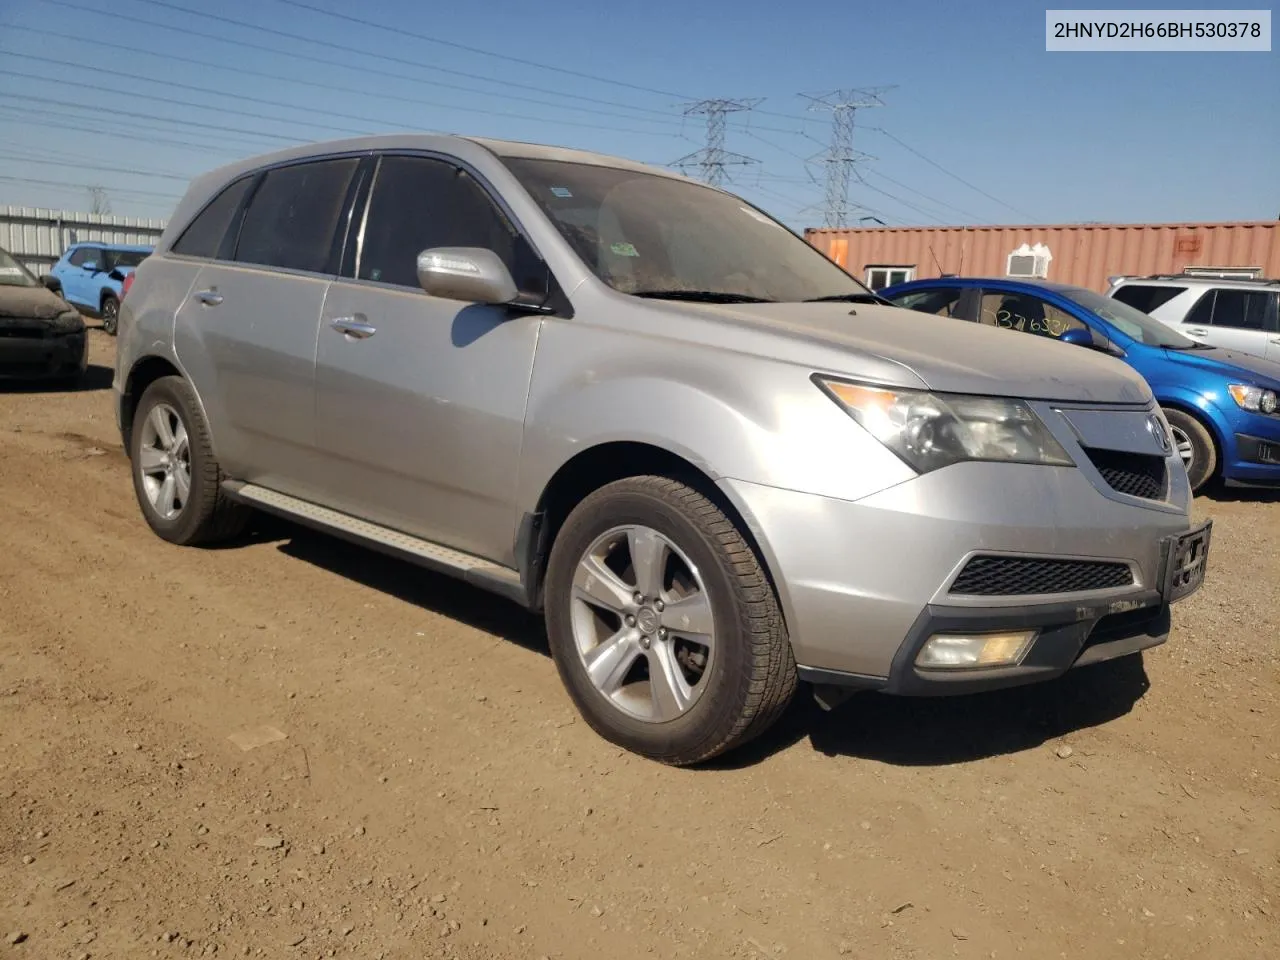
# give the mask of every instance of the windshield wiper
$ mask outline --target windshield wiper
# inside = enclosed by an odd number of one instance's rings
[[[873,304],[893,306],[892,302],[875,294],[859,293],[850,293],[846,294],[838,294],[806,299],[801,302],[844,302]]]
[[[713,303],[772,303],[776,300],[731,292],[704,290],[688,290],[672,289],[670,290],[643,290],[630,292],[633,296],[646,298],[680,300]]]

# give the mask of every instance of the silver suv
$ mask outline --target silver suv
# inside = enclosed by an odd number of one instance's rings
[[[1112,283],[1107,295],[1136,308],[1189,337],[1208,344],[1280,362],[1280,280],[1230,280],[1181,275],[1159,275],[1140,278],[1131,277],[1121,278]]]
[[[273,512],[473,583],[544,614],[552,657],[575,704],[599,734],[638,753],[677,765],[704,760],[764,732],[807,680],[827,706],[855,688],[906,694],[959,693],[1035,681],[1164,642],[1172,603],[1201,585],[1210,528],[1190,526],[1188,481],[1148,385],[1119,360],[1075,347],[894,309],[774,219],[735,196],[659,169],[573,150],[453,137],[399,136],[342,141],[283,152],[217,170],[194,181],[122,305],[114,396],[142,515],[159,537],[183,545],[235,538],[255,509]]]

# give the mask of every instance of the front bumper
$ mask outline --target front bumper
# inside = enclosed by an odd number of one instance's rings
[[[963,463],[916,478],[854,503],[731,480],[722,481],[723,489],[745,517],[774,575],[801,675],[810,681],[876,688],[900,694],[957,693],[1047,679],[1074,667],[1164,643],[1170,629],[1165,579],[1170,540],[1190,530],[1185,491],[1179,488],[1174,502],[1145,505],[1104,497],[1080,469],[1009,464]],[[977,596],[953,594],[950,584],[976,554],[1049,559],[1099,560],[1128,565],[1130,582],[1126,586],[1025,595]],[[1019,666],[966,671],[918,670],[914,661],[922,645],[936,632],[1038,628],[1039,634]]]
[[[84,373],[87,368],[88,354],[87,333],[82,331],[62,334],[49,333],[43,336],[0,336],[0,379],[25,380],[72,377]]]
[[[1224,477],[1228,485],[1241,486],[1280,487],[1280,429],[1275,429],[1267,436],[1239,433],[1233,435],[1236,459],[1224,466]]]

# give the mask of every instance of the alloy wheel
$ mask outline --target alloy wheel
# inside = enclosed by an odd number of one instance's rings
[[[594,688],[621,711],[638,720],[659,723],[677,719],[693,707],[704,691],[716,653],[716,632],[710,597],[698,569],[671,539],[647,525],[630,525],[614,527],[596,538],[580,558],[575,571],[571,599],[572,634],[581,662]]]

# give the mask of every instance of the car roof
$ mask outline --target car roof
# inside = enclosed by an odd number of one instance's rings
[[[672,170],[611,155],[572,148],[520,141],[466,136],[453,134],[403,133],[375,135],[318,141],[248,157],[207,173],[228,182],[239,174],[285,162],[342,153],[356,153],[368,151],[407,150],[437,151],[465,157],[479,147],[497,157],[550,160],[621,168],[702,184]]]
[[[971,287],[986,286],[1010,289],[1024,288],[1029,290],[1040,289],[1060,294],[1064,294],[1084,288],[1077,284],[1069,284],[1034,278],[997,277],[939,277],[908,281],[886,289],[900,290],[928,286],[956,286]]]

